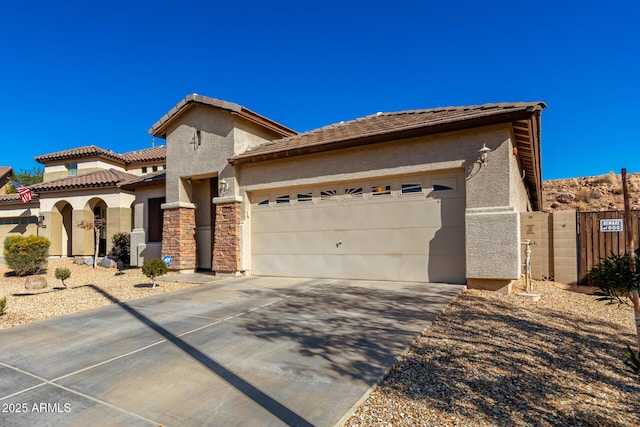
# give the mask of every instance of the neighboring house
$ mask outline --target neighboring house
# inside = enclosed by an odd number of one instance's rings
[[[165,169],[166,147],[156,147],[120,154],[94,146],[88,146],[37,156],[35,160],[44,165],[44,182],[29,187],[37,196],[37,217],[39,224],[37,233],[51,240],[50,256],[84,256],[93,255],[95,248],[94,235],[92,231],[77,227],[81,221],[92,222],[99,220],[103,225],[100,231],[99,256],[105,255],[109,249],[111,236],[120,231],[131,232],[133,193],[118,188],[119,183],[134,179],[143,174]],[[0,216],[5,217],[4,209],[0,209]]]
[[[167,166],[164,203],[156,202],[153,209],[145,207],[145,190],[156,200],[163,194],[161,181],[144,185],[140,179],[125,188],[136,192],[136,223],[132,240],[132,264],[140,264],[147,239],[144,235],[151,217],[162,208],[164,221],[161,253],[173,257],[172,268],[179,270],[210,269],[219,274],[240,274],[465,283],[474,287],[501,289],[520,277],[520,213],[541,208],[540,117],[545,103],[507,103],[381,113],[299,134],[239,105],[193,94],[186,97],[150,128],[150,134],[167,140]],[[490,149],[487,165],[478,160],[483,147]]]
[[[7,194],[7,190],[11,186],[9,179],[13,172],[13,168],[1,166],[0,169],[0,242],[4,242],[5,237],[11,234],[30,235],[36,235],[38,230],[37,226],[38,206],[37,200],[33,200],[29,203],[25,204],[21,203],[18,193]],[[5,245],[0,245],[0,259],[2,256],[2,247]]]
[[[171,255],[174,271],[212,270],[219,275],[257,275],[462,283],[472,287],[502,289],[521,276],[520,213],[541,210],[540,121],[544,103],[506,103],[381,113],[300,133],[237,104],[193,94],[186,97],[150,128],[149,134],[166,140],[166,146],[119,155],[93,146],[39,156],[35,159],[45,165],[45,182],[31,187],[38,199],[31,208],[0,199],[0,218],[12,207],[14,217],[43,218],[37,232],[52,240],[51,255],[92,255],[92,233],[76,227],[78,221],[104,219],[102,254],[107,240],[116,232],[131,230],[131,265],[141,266],[145,259]]]
[[[7,191],[10,185],[9,179],[13,173],[13,169],[10,167],[4,166],[0,166],[0,195],[7,194]]]

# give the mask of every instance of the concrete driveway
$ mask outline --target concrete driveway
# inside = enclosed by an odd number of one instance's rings
[[[200,286],[0,331],[0,426],[83,426],[90,425],[162,426],[300,425],[331,426],[344,421],[418,336],[465,287],[459,285],[341,280],[252,277],[206,283]]]

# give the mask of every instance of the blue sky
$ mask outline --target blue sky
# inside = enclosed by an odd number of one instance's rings
[[[549,104],[542,117],[542,166],[544,179],[603,174],[626,167],[629,172],[640,172],[640,140],[637,133],[640,111],[640,7],[637,2],[553,1],[414,1],[230,2],[202,1],[70,1],[0,0],[0,142],[3,148],[0,163],[18,170],[36,166],[33,156],[90,144],[121,153],[151,146],[150,126],[190,92],[240,104],[300,132],[378,112],[507,101],[543,101]]]

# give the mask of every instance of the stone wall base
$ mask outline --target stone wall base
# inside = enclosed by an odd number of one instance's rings
[[[195,209],[187,207],[178,207],[176,208],[164,209],[163,213],[164,217],[162,248],[162,255],[169,255],[173,258],[169,269],[182,271],[184,270],[193,272],[196,268],[196,250],[195,227]]]
[[[241,266],[240,259],[240,229],[241,215],[240,202],[232,201],[223,203],[217,202],[216,209],[213,256],[213,269],[217,275],[239,275]]]

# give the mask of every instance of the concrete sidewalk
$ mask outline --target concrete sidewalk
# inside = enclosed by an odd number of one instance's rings
[[[66,426],[107,425],[148,426],[310,425],[331,426],[344,420],[420,333],[465,287],[458,285],[313,279],[252,277],[213,282],[191,288],[0,331],[0,426]]]

